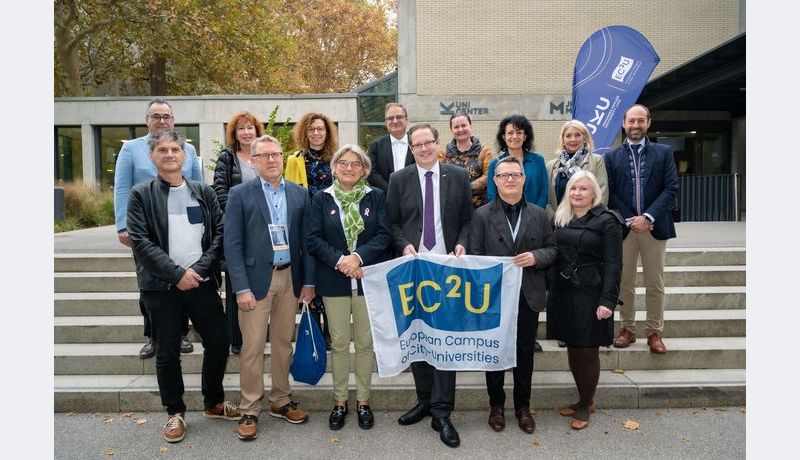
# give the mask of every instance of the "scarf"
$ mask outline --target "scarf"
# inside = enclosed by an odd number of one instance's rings
[[[352,250],[359,235],[365,227],[363,218],[360,213],[359,205],[366,193],[365,185],[365,181],[362,177],[353,187],[351,191],[344,190],[338,179],[334,179],[334,196],[341,204],[341,210],[344,216],[343,225],[348,249]]]
[[[581,170],[581,165],[588,154],[587,149],[583,148],[573,154],[571,158],[566,150],[562,151],[559,158],[560,162],[558,170],[559,174],[568,180],[572,175]]]

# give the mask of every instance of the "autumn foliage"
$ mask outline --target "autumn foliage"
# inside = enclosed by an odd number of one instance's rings
[[[396,24],[393,19],[396,3],[389,0],[175,0],[149,1],[121,0],[56,0],[54,4],[54,24],[55,96],[97,96],[297,93],[344,92],[393,70],[396,66]]]

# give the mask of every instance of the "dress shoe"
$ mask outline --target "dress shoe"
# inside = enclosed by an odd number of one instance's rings
[[[515,414],[518,420],[518,425],[521,430],[529,434],[534,432],[536,425],[535,421],[528,407],[524,407],[517,410]]]
[[[329,416],[329,428],[332,430],[340,430],[344,425],[346,416],[349,412],[346,404],[344,405],[335,405]]]
[[[182,336],[181,338],[180,347],[180,352],[186,354],[184,353],[189,353],[193,352],[194,348],[192,343],[190,342],[186,336]]]
[[[405,413],[398,418],[398,423],[401,425],[409,425],[414,424],[418,422],[431,413],[429,413],[430,405],[423,403],[418,403],[416,406]]]
[[[241,352],[242,345],[241,347],[241,345],[235,346],[237,345],[231,345],[231,353],[235,355],[239,355]]]
[[[538,352],[542,352],[543,350],[539,342],[538,341],[534,341],[533,348],[533,352],[538,353]]]
[[[496,432],[502,431],[505,427],[504,408],[501,406],[491,406],[488,421],[489,426]]]
[[[139,355],[139,359],[147,359],[151,358],[155,355],[156,351],[156,344],[152,338],[148,338],[148,340],[140,350]]]
[[[178,414],[169,415],[168,421],[164,427],[163,436],[166,441],[172,443],[178,442],[184,439],[186,431],[186,424],[184,418],[185,413],[176,413]]]
[[[244,441],[249,441],[257,438],[258,434],[258,417],[251,415],[243,415],[241,419],[237,430],[237,434],[238,438]]]
[[[458,447],[460,444],[460,440],[459,435],[452,423],[449,417],[442,417],[438,418],[434,417],[431,422],[432,429],[439,432],[441,441],[446,445],[450,447]]]
[[[612,345],[617,348],[625,348],[636,341],[636,335],[627,329],[622,328],[620,332],[614,340]]]
[[[558,347],[563,348],[567,346],[566,342],[558,340],[557,343]]]
[[[658,354],[663,354],[667,351],[665,346],[661,338],[661,333],[654,332],[649,334],[647,342],[650,350],[650,352]]]
[[[580,404],[576,403],[569,406],[562,407],[558,409],[559,414],[563,416],[570,417],[574,416]],[[596,407],[593,402],[588,409],[591,414],[595,413]]]
[[[369,429],[373,427],[374,423],[374,416],[369,406],[370,405],[358,405],[357,411],[358,419],[358,424],[360,428],[365,429]]]

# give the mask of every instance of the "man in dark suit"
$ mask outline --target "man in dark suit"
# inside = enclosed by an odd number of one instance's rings
[[[469,227],[473,211],[471,198],[472,194],[467,170],[456,166],[438,163],[438,131],[429,124],[418,124],[411,128],[408,133],[416,165],[408,166],[392,174],[389,183],[387,199],[387,209],[392,227],[392,238],[397,253],[405,255],[429,252],[459,256],[466,254]],[[452,371],[439,371],[425,361],[411,363],[418,400],[417,405],[399,418],[398,422],[402,425],[417,423],[427,415],[432,415],[431,427],[440,433],[440,439],[449,447],[457,447],[460,443],[459,436],[449,417],[454,405],[456,372]]]
[[[626,348],[636,340],[634,297],[637,259],[641,255],[646,295],[646,307],[647,311],[645,331],[651,352],[662,354],[667,350],[662,340],[665,297],[663,277],[667,240],[676,236],[671,210],[672,204],[678,192],[679,182],[673,153],[668,146],[651,142],[646,136],[651,120],[649,110],[644,106],[636,104],[624,113],[623,126],[626,136],[621,146],[604,156],[608,176],[609,208],[617,210],[626,220],[630,232],[623,242],[623,263],[620,290],[622,304],[620,308],[621,329],[614,341],[614,347]]]
[[[406,109],[400,103],[390,102],[385,106],[385,124],[390,134],[374,140],[368,145],[368,154],[372,163],[372,170],[368,177],[369,184],[386,192],[388,188],[388,184],[391,173],[411,164],[414,160],[406,132],[408,117]]]
[[[291,342],[294,332],[298,301],[311,301],[314,297],[314,261],[306,249],[304,209],[309,203],[308,191],[282,178],[283,156],[280,141],[270,136],[262,136],[251,144],[251,160],[260,176],[230,189],[224,220],[224,250],[232,285],[239,310],[239,322],[243,338],[243,344],[240,357],[241,417],[237,435],[242,440],[256,439],[258,432],[258,417],[264,392],[264,348],[268,325],[270,330],[271,362],[270,416],[301,424],[309,419],[307,413],[292,399],[288,377],[292,356]]]
[[[470,252],[474,255],[513,256],[515,265],[523,267],[523,273],[517,325],[516,348],[516,365],[513,369],[514,385],[513,389],[515,414],[520,428],[527,433],[533,433],[536,425],[530,410],[530,403],[535,339],[538,327],[539,312],[544,310],[546,302],[545,270],[553,264],[557,256],[557,248],[550,219],[545,211],[534,204],[526,202],[523,195],[524,173],[522,166],[516,158],[510,156],[498,161],[493,179],[498,191],[498,198],[476,210],[472,220],[469,241]],[[502,431],[505,426],[504,410],[505,394],[503,390],[505,371],[486,371],[486,382],[490,401],[489,426],[496,431]]]

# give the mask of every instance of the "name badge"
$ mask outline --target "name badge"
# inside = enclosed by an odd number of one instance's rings
[[[273,251],[284,250],[288,250],[289,248],[288,237],[287,232],[287,228],[285,224],[269,224],[269,231],[272,244]]]

